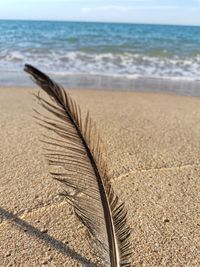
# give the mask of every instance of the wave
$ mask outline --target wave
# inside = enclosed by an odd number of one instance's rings
[[[126,52],[122,53],[96,53],[77,51],[71,51],[67,52],[63,51],[58,51],[47,49],[43,50],[34,48],[34,50],[19,51],[19,50],[14,51],[2,50],[0,53],[0,71],[20,71],[25,63],[30,63],[47,71],[58,75],[77,74],[103,75],[114,76],[121,76],[129,78],[145,77],[158,78],[183,79],[198,80],[200,72],[200,55],[198,54],[193,57],[180,57],[176,56],[172,57],[161,57],[152,55],[136,54]]]

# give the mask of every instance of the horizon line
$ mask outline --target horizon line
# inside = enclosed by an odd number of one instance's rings
[[[62,22],[71,23],[69,22],[78,23],[95,23],[104,24],[102,23],[111,24],[121,24],[138,25],[144,25],[167,26],[173,26],[196,27],[200,27],[200,24],[177,24],[167,23],[143,22],[126,22],[108,21],[89,21],[69,20],[65,20],[41,19],[5,19],[0,18],[0,21],[23,21],[48,22]]]

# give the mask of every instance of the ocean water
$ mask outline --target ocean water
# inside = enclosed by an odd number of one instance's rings
[[[19,76],[23,69],[23,65],[26,63],[32,64],[47,72],[56,76],[65,81],[75,76],[81,84],[81,77],[106,77],[105,79],[113,78],[113,80],[136,79],[167,79],[171,81],[187,81],[194,82],[200,80],[200,27],[127,24],[91,23],[70,22],[6,21],[1,20],[0,23],[0,71],[1,75],[0,82],[2,84],[14,77],[18,77],[17,82],[23,82],[23,75],[20,81]]]

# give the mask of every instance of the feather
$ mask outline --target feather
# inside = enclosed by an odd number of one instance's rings
[[[68,190],[63,193],[69,204],[73,206],[77,218],[85,225],[97,244],[99,252],[106,266],[113,267],[131,266],[129,261],[129,257],[131,253],[129,238],[130,234],[130,228],[126,226],[127,214],[123,203],[119,204],[118,197],[114,194],[109,177],[105,160],[103,144],[97,131],[95,124],[88,113],[83,121],[80,108],[66,91],[42,72],[30,65],[25,65],[25,71],[31,75],[36,84],[44,90],[51,99],[48,101],[38,95],[40,105],[53,115],[53,118],[41,114],[37,111],[37,116],[41,125],[54,133],[45,142],[48,146],[45,151],[45,155],[53,170],[51,174],[53,178],[65,185]]]

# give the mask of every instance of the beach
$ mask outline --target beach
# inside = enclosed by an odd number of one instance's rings
[[[131,228],[132,266],[158,267],[162,266],[181,267],[198,267],[200,263],[199,249],[200,243],[199,233],[200,151],[200,97],[179,96],[165,93],[147,93],[94,90],[70,90],[71,94],[80,105],[84,112],[89,109],[99,128],[107,149],[108,156],[107,160],[109,172],[112,177],[112,184],[121,201],[124,201],[128,212],[128,223]],[[1,166],[0,173],[0,266],[24,267],[47,266],[51,267],[76,266],[94,267],[98,262],[84,226],[79,223],[63,197],[58,194],[63,192],[63,187],[49,176],[49,168],[43,156],[42,146],[39,140],[43,130],[35,123],[33,108],[37,110],[38,106],[32,94],[37,89],[25,88],[0,88],[0,148],[1,152],[0,157]]]

